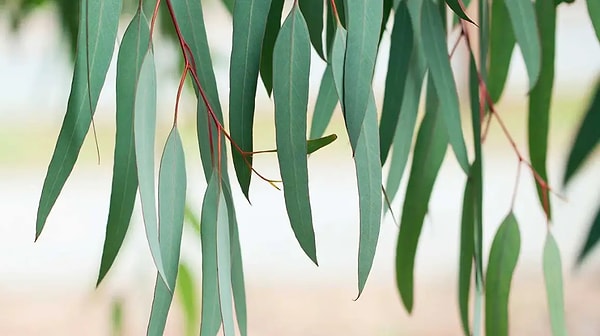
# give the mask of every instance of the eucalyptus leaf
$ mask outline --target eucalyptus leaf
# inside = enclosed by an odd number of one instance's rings
[[[326,68],[321,81],[317,98],[314,109],[310,130],[310,138],[316,138],[321,137],[324,133],[330,121],[336,106],[338,102],[338,98],[333,77],[331,66],[329,64]]]
[[[564,299],[562,273],[562,269],[560,253],[558,246],[552,234],[548,231],[543,253],[543,267],[546,289],[552,332],[552,336],[566,336],[567,332],[564,309]]]
[[[517,0],[504,0],[507,8],[515,36],[525,63],[529,79],[529,88],[533,89],[537,83],[541,72],[541,47],[538,26],[535,13],[534,5],[531,1]],[[551,1],[545,1],[551,5]]]
[[[516,42],[512,26],[507,24],[510,20],[507,8],[504,0],[493,0],[491,8],[491,14],[490,43],[490,54],[488,78],[487,84],[489,93],[493,102],[497,102],[502,95],[508,75],[513,52]]]

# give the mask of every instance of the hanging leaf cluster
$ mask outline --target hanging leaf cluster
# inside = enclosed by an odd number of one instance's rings
[[[553,335],[565,335],[560,250],[550,230],[552,189],[547,181],[547,164],[549,117],[554,76],[557,7],[562,2],[546,0],[477,0],[478,15],[467,15],[468,0],[295,0],[286,5],[283,0],[222,0],[233,20],[228,113],[229,129],[225,129],[204,19],[204,4],[197,0],[141,0],[122,38],[116,35],[123,4],[121,0],[79,0],[74,75],[66,113],[42,189],[36,221],[36,240],[42,234],[45,223],[77,160],[84,139],[93,124],[93,117],[117,40],[121,41],[118,47],[116,90],[116,139],[111,193],[98,284],[107,276],[123,244],[138,193],[148,246],[156,267],[156,283],[147,334],[162,335],[177,283],[186,294],[195,292],[193,272],[180,261],[180,249],[186,206],[186,160],[178,125],[178,101],[188,78],[197,98],[196,116],[197,144],[207,186],[201,204],[190,205],[202,213],[196,227],[201,239],[201,307],[183,299],[191,331],[199,313],[201,335],[215,335],[222,329],[225,335],[248,334],[242,253],[231,183],[237,183],[249,201],[253,177],[282,190],[290,226],[304,254],[318,266],[318,251],[311,208],[308,165],[309,155],[336,140],[337,134],[324,135],[335,111],[341,112],[356,169],[359,216],[359,231],[357,283],[359,297],[365,288],[376,251],[382,219],[392,208],[403,178],[408,180],[401,209],[395,262],[396,280],[402,302],[409,312],[418,304],[415,295],[415,255],[434,186],[448,149],[465,174],[460,242],[458,297],[462,326],[466,335],[484,329],[488,335],[508,335],[511,279],[518,261],[521,243],[518,223],[511,207],[496,233],[486,262],[483,243],[483,142],[490,122],[498,122],[515,153],[520,167],[528,170],[535,179],[541,209],[549,220],[543,263]],[[159,9],[174,30],[184,64],[174,110],[172,127],[167,139],[157,139],[157,75],[153,46]],[[528,158],[515,143],[495,106],[503,93],[514,47],[518,45],[529,78]],[[598,144],[600,105],[597,92],[569,157],[565,181],[569,180]],[[264,89],[273,98],[276,141],[274,150],[256,150],[253,137],[257,92]],[[469,51],[469,105],[461,106],[450,61],[456,48],[447,43],[450,30],[459,32],[459,40]],[[281,181],[266,178],[253,167],[253,155],[271,152],[277,155]],[[326,63],[309,125],[308,110],[311,62]],[[378,55],[389,54],[382,101],[373,89],[373,75]],[[597,0],[587,0],[590,18],[600,39],[600,7]],[[600,237],[597,217],[581,257],[585,256]],[[472,148],[466,145],[463,119],[470,109]],[[379,48],[383,34],[390,35],[390,49]],[[425,95],[424,118],[418,118],[421,94]],[[227,163],[230,153],[236,177],[228,176]],[[157,140],[162,144],[162,157],[154,157]],[[311,49],[320,57],[311,58]]]

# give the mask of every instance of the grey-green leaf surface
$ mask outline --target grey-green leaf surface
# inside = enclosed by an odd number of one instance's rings
[[[222,3],[231,15],[232,14],[234,13],[235,1],[236,0],[221,0]]]
[[[587,236],[586,240],[577,258],[577,263],[580,264],[589,254],[596,245],[600,239],[600,204],[599,206],[594,219],[590,226]]]
[[[255,106],[255,100],[260,63],[262,44],[271,0],[251,0],[249,1],[238,1],[233,11],[233,32],[230,71],[229,114],[230,134],[232,138],[243,151],[253,152],[253,130]],[[249,189],[251,177],[251,171],[247,164],[246,160],[252,165],[252,156],[245,157],[235,149],[232,152],[234,167],[240,187],[245,196],[249,200]]]
[[[166,275],[161,256],[158,232],[158,224],[156,204],[155,173],[155,158],[154,153],[155,147],[157,88],[156,72],[153,53],[150,49],[145,56],[141,67],[137,85],[134,110],[134,134],[135,152],[139,189],[144,224],[147,239],[154,262],[160,275],[168,287],[168,279]]]
[[[223,117],[217,87],[215,76],[213,69],[209,45],[208,44],[201,1],[192,0],[171,0],[172,5],[182,34],[190,48],[194,59],[194,65],[201,85],[207,97],[209,103],[217,118],[223,123]],[[211,154],[209,124],[208,112],[200,97],[197,107],[197,134],[200,153],[205,178],[208,179],[212,174],[213,164]],[[213,144],[217,144],[216,131],[212,131]],[[222,173],[224,177],[228,176],[225,168]],[[196,94],[199,98],[198,88],[195,86]]]
[[[333,142],[337,139],[337,135],[335,134],[330,134],[330,135],[314,139],[307,140],[307,154],[311,154],[320,149],[332,143]]]
[[[315,264],[317,264],[315,240],[309,196],[308,179],[306,133],[307,123],[306,119],[308,99],[310,59],[310,44],[308,30],[301,12],[296,3],[282,26],[274,48],[273,84],[273,91],[275,107],[276,142],[278,150],[278,160],[283,183],[285,203],[289,219],[296,238],[304,251]]]
[[[149,24],[144,14],[139,10],[130,23],[123,37],[117,61],[116,86],[116,130],[113,171],[110,203],[103,250],[97,284],[99,285],[111,267],[121,247],[131,220],[138,184],[134,141],[133,122],[134,102],[137,82],[143,59],[147,52],[149,44]]]
[[[41,194],[37,212],[35,240],[39,238],[50,212],[72,171],[89,128],[113,53],[121,8],[121,0],[104,0],[92,1],[86,0],[81,2],[79,18],[79,30],[77,40],[78,45],[74,69],[73,79],[66,112],[50,163],[48,167]],[[88,17],[87,12],[95,14]]]
[[[529,88],[531,89],[537,84],[541,69],[541,50],[538,27],[534,8],[534,4],[530,1],[516,0],[504,0],[507,8],[515,36],[525,63],[529,79]],[[547,1],[550,5],[552,1]]]
[[[492,244],[486,274],[485,307],[485,330],[487,336],[507,336],[509,328],[509,320],[508,307],[510,291],[513,273],[517,263],[520,250],[520,234],[518,224],[514,216],[511,212],[503,221],[497,231]]]
[[[216,172],[210,177],[203,201],[201,213],[201,224],[202,274],[201,332],[199,334],[212,336],[217,335],[221,325],[221,311],[219,297],[219,291],[217,265],[217,227],[220,192],[218,173]]]
[[[474,243],[475,217],[475,209],[476,203],[474,189],[474,179],[472,176],[474,169],[472,165],[471,167],[464,191],[461,224],[461,230],[459,256],[458,293],[459,308],[462,326],[465,335],[471,335],[469,321],[469,303],[471,284],[471,279],[473,267]]]
[[[229,186],[226,183],[223,187],[223,191],[227,207],[229,224],[231,263],[231,281],[234,304],[237,323],[241,336],[245,336],[248,334],[247,329],[247,316],[246,297],[244,283],[244,275],[243,268],[241,247],[240,243],[238,225],[236,216],[235,207]]]
[[[182,261],[179,266],[178,274],[176,284],[176,293],[181,304],[184,316],[185,334],[187,336],[197,335],[199,330],[197,330],[199,311],[197,304],[198,293],[195,285],[196,280],[189,266]]]
[[[158,199],[160,242],[160,249],[164,264],[167,284],[165,284],[159,275],[156,279],[154,296],[148,328],[148,335],[163,335],[169,310],[173,297],[173,293],[171,289],[175,288],[179,265],[180,251],[184,218],[184,211],[186,199],[186,190],[187,182],[183,147],[177,127],[173,127],[166,141],[160,165],[158,192]]]
[[[467,16],[460,4],[459,0],[445,0],[446,3],[451,9],[458,17],[471,23],[475,25],[477,24]]]
[[[414,155],[405,198],[403,206],[396,252],[396,279],[402,300],[407,311],[411,312],[413,307],[414,264],[416,251],[425,215],[427,211],[429,201],[434,184],[445,155],[448,143],[438,100],[433,86],[429,79],[427,94],[426,113],[419,130],[415,146]]]
[[[400,116],[403,102],[406,83],[409,79],[408,73],[413,47],[413,32],[411,19],[407,7],[406,2],[401,2],[395,12],[394,23],[391,35],[388,67],[386,76],[384,96],[379,130],[381,161],[382,166],[385,162],[392,144]]]
[[[553,336],[567,336],[567,331],[564,310],[564,300],[561,258],[559,248],[552,234],[548,232],[544,246],[543,259],[543,267],[548,305],[550,316],[550,322]]]
[[[395,133],[392,146],[392,154],[389,171],[386,181],[386,190],[390,201],[394,199],[399,188],[409,156],[412,145],[420,98],[424,80],[426,68],[424,57],[417,44],[414,48],[407,76],[407,82],[404,89],[402,104],[399,119]]]
[[[361,133],[359,137],[354,158],[356,170],[359,198],[360,220],[360,229],[358,259],[358,297],[362,293],[372,266],[376,250],[380,230],[382,209],[383,204],[381,195],[382,177],[381,167],[379,163],[379,139],[377,125],[377,113],[375,101],[373,94],[371,94],[368,107],[363,124]]]
[[[346,53],[344,65],[344,111],[346,126],[353,151],[355,151],[372,89],[372,81],[376,58],[383,12],[383,0],[347,0],[345,4],[347,27]]]
[[[541,57],[541,70],[537,84],[533,88],[530,92],[528,122],[528,144],[530,159],[533,168],[543,180],[547,181],[547,160],[550,110],[554,79],[555,53],[556,23],[556,7],[552,1],[536,1],[535,5],[537,18],[537,22],[539,27],[542,54]],[[548,218],[551,218],[551,213],[549,191],[541,188],[536,181],[536,186],[539,200]]]
[[[500,99],[507,79],[512,55],[516,42],[513,30],[511,25],[507,24],[510,20],[507,8],[504,0],[493,0],[491,7],[490,48],[489,70],[488,75],[487,87],[492,100],[496,102]]]
[[[454,79],[447,51],[445,30],[438,9],[432,0],[424,0],[422,7],[421,32],[424,54],[428,64],[432,80],[439,98],[441,108],[440,112],[445,124],[449,142],[462,169],[466,173],[469,168],[469,163],[461,125],[460,111],[456,85]]]
[[[317,138],[323,135],[330,121],[336,106],[338,102],[338,98],[333,78],[333,75],[330,64],[326,68],[321,80],[318,94],[314,109],[310,130],[310,138]]]
[[[319,0],[299,0],[299,7],[302,12],[308,27],[310,39],[313,46],[318,55],[324,60],[326,59],[323,48],[323,39],[322,41],[324,10],[324,2]]]
[[[597,126],[600,125],[600,81],[598,81],[596,88],[585,116],[579,127],[573,144],[570,150],[563,179],[563,184],[567,184],[578,171],[600,142],[600,128]]]
[[[223,325],[223,331],[225,336],[235,336],[235,328],[233,312],[231,273],[232,262],[231,264],[230,231],[229,216],[226,204],[222,190],[219,195],[217,211],[217,228],[216,232],[217,246],[217,272],[219,297],[221,312],[221,318]]]
[[[600,3],[596,0],[587,0],[587,5],[588,13],[596,34],[598,41],[600,41]]]
[[[331,54],[329,58],[329,65],[331,66],[334,83],[342,111],[345,109],[343,96],[344,94],[344,66],[346,50],[346,46],[347,32],[343,26],[338,21],[332,44]]]
[[[269,95],[271,95],[272,89],[272,83],[273,79],[272,75],[273,65],[273,49],[280,29],[282,13],[284,2],[284,0],[272,0],[266,24],[265,32],[262,44],[260,67],[260,75],[266,90]]]

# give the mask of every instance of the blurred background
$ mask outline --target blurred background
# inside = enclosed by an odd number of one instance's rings
[[[70,41],[58,21],[56,8],[49,4],[31,12],[15,32],[6,11],[0,5],[0,335],[110,335],[115,302],[120,302],[124,335],[144,335],[150,309],[155,273],[143,231],[138,207],[119,259],[101,286],[95,289],[108,211],[114,139],[116,53],[95,116],[101,160],[98,165],[93,135],[89,133],[78,162],[50,216],[41,238],[34,245],[35,217],[42,184],[66,107],[72,72]],[[315,267],[302,253],[288,224],[282,193],[256,178],[251,181],[251,206],[234,185],[245,271],[250,332],[254,335],[462,335],[457,306],[457,285],[459,224],[465,178],[450,150],[435,186],[417,254],[415,305],[412,316],[405,312],[396,289],[393,264],[398,229],[390,218],[384,220],[375,263],[364,294],[355,303],[359,212],[354,169],[349,143],[344,133],[341,115],[337,109],[327,133],[338,133],[339,140],[309,157],[310,185],[320,267]],[[571,335],[600,335],[600,255],[596,252],[580,268],[573,265],[600,199],[600,155],[596,154],[566,190],[560,185],[567,153],[600,72],[600,45],[595,38],[583,0],[570,5],[561,5],[558,12],[555,93],[552,107],[548,165],[550,185],[566,199],[553,198],[553,229],[562,253],[567,324]],[[547,222],[535,194],[531,173],[522,167],[515,212],[520,225],[523,244],[510,299],[510,327],[513,335],[550,335],[541,262]],[[484,240],[488,251],[496,228],[509,210],[519,161],[494,121],[484,147]],[[180,67],[179,49],[167,38],[159,35],[156,44],[159,84],[159,128],[157,151],[161,150],[171,122]],[[522,152],[526,154],[527,79],[520,53],[516,47],[506,92],[498,108]],[[205,18],[223,106],[227,112],[229,52],[231,47],[231,18],[219,1],[206,1]],[[199,214],[204,187],[194,129],[195,98],[188,89],[183,99],[181,114],[189,178],[188,197],[191,210]],[[273,105],[259,82],[255,133],[257,149],[275,148]],[[193,231],[185,228],[182,258],[199,277],[201,244]],[[167,335],[184,335],[184,315],[177,297],[167,324]],[[386,33],[377,67],[375,85],[380,105],[390,36]],[[467,54],[463,44],[452,60],[460,89],[464,93]],[[265,155],[255,158],[256,169],[270,177],[278,177],[276,156]],[[324,63],[313,54],[310,112],[314,103]],[[401,195],[392,205],[397,217],[403,200]],[[130,16],[124,15],[118,36],[122,35]]]

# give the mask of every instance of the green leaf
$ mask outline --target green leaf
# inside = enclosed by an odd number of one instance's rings
[[[555,54],[556,8],[552,1],[536,1],[536,7],[537,21],[539,26],[541,46],[542,47],[541,70],[538,82],[533,88],[530,93],[528,121],[528,142],[530,159],[533,168],[543,180],[548,181],[547,172],[548,133],[549,129],[549,118],[554,78]],[[534,182],[536,186],[540,203],[546,212],[547,217],[551,219],[551,213],[549,191],[543,191],[537,182]]]
[[[116,120],[116,133],[112,185],[106,233],[97,283],[99,285],[111,267],[121,247],[130,223],[137,191],[138,182],[135,153],[133,125],[134,102],[137,83],[143,59],[147,52],[149,44],[149,32],[148,21],[141,11],[138,11],[130,23],[123,37],[117,61],[116,88],[117,113]]]
[[[234,8],[235,0],[221,0],[222,5],[223,4],[230,14],[233,14],[234,12]]]
[[[268,94],[271,95],[273,78],[272,74],[273,68],[273,49],[280,29],[282,13],[284,2],[284,0],[272,0],[267,19],[265,32],[262,44],[260,67],[260,73],[263,83]]]
[[[176,284],[176,292],[177,293],[183,309],[185,329],[186,330],[185,335],[188,336],[197,335],[199,330],[197,330],[199,311],[197,305],[197,299],[198,295],[195,283],[195,279],[190,268],[187,264],[182,262],[179,266],[178,274]]]
[[[598,1],[594,0],[587,0],[587,7],[590,19],[594,28],[598,41],[600,41],[600,4]]]
[[[310,40],[318,55],[324,60],[326,59],[323,49],[323,43],[322,39],[324,10],[324,3],[320,0],[298,0],[299,7],[304,17],[305,17],[309,32]]]
[[[465,187],[463,202],[461,225],[461,232],[459,256],[458,294],[459,308],[463,330],[465,335],[471,335],[469,323],[469,301],[471,285],[471,279],[473,266],[474,246],[474,235],[476,216],[476,205],[474,185],[475,180],[472,176],[474,170],[472,165],[468,177]]]
[[[154,296],[148,328],[148,335],[163,335],[169,310],[173,296],[171,289],[175,288],[179,265],[180,251],[184,218],[184,211],[186,199],[186,175],[184,151],[177,127],[173,127],[166,141],[160,166],[158,192],[159,223],[161,255],[165,266],[166,284],[162,280],[160,275],[157,275]]]
[[[365,285],[372,266],[375,254],[380,230],[382,209],[383,204],[381,194],[382,178],[381,167],[379,163],[379,140],[377,126],[377,113],[374,96],[371,94],[367,111],[357,145],[356,153],[354,157],[355,162],[359,197],[360,221],[360,230],[358,260],[358,297],[360,297]]]
[[[310,138],[314,138],[321,137],[324,133],[330,121],[335,108],[338,102],[338,98],[333,78],[333,75],[330,64],[326,68],[321,81],[312,119],[310,131]]]
[[[393,5],[393,0],[384,0],[383,3],[383,12],[381,26],[379,38],[379,43],[380,43],[383,36],[383,34],[386,29],[387,23],[388,23],[391,12]]]
[[[432,80],[439,98],[441,109],[441,113],[447,131],[449,142],[459,163],[465,174],[468,170],[469,164],[461,126],[459,104],[456,86],[451,68],[447,51],[445,30],[438,10],[432,0],[424,0],[422,8],[421,33],[425,57],[429,67]]]
[[[593,249],[600,239],[600,207],[599,205],[595,218],[590,226],[589,231],[587,235],[586,241],[579,254],[577,258],[577,263],[579,264],[588,256],[592,249]]]
[[[583,120],[578,130],[573,144],[570,150],[563,180],[563,184],[567,184],[580,168],[593,151],[600,141],[600,130],[597,125],[600,125],[600,81],[598,81],[594,95]]]
[[[520,250],[520,236],[518,224],[514,216],[511,212],[503,221],[495,235],[492,245],[489,258],[486,276],[485,305],[485,330],[487,336],[497,336],[508,335],[509,316],[508,315],[508,306],[509,296],[513,272],[517,263]]]
[[[309,196],[308,181],[306,130],[306,116],[308,100],[310,57],[310,44],[307,25],[296,3],[282,26],[274,48],[274,65],[273,69],[274,79],[273,91],[275,106],[276,141],[278,150],[278,159],[283,183],[286,208],[291,225],[297,240],[304,251],[315,264],[317,264],[315,240]]]
[[[239,1],[235,7],[233,15],[233,37],[230,67],[230,84],[229,107],[230,134],[234,142],[244,151],[253,152],[253,129],[255,106],[255,100],[260,63],[262,44],[271,0],[250,0],[248,1]],[[233,162],[239,184],[245,196],[249,200],[249,189],[251,177],[251,170],[248,166],[246,160],[252,165],[252,156],[245,157],[236,150],[232,150]]]
[[[385,163],[392,143],[401,113],[401,109],[405,95],[405,87],[408,80],[409,66],[411,62],[411,57],[413,49],[413,35],[412,24],[406,2],[401,2],[395,12],[394,23],[391,35],[391,40],[389,56],[388,68],[386,76],[385,88],[381,119],[379,130],[381,161],[382,166]]]
[[[226,336],[235,335],[235,329],[233,313],[232,296],[231,269],[232,265],[231,260],[230,227],[227,206],[222,191],[219,194],[217,217],[217,228],[216,232],[217,248],[217,270],[219,297],[224,334]]]
[[[383,12],[383,0],[347,0],[345,4],[348,33],[344,66],[344,109],[343,109],[348,133],[353,152],[355,151],[372,89],[372,81],[377,53],[380,30]]]
[[[346,49],[347,32],[339,22],[338,22],[329,59],[329,64],[331,67],[335,86],[342,111],[345,109],[343,95],[344,97],[344,68]]]
[[[471,23],[477,26],[477,24],[469,18],[462,8],[460,3],[459,0],[445,0],[446,3],[458,17]]]
[[[227,206],[229,224],[231,264],[231,280],[233,296],[238,327],[242,336],[246,336],[248,334],[247,329],[247,316],[246,297],[244,283],[244,276],[238,225],[235,210],[235,205],[232,198],[230,189],[228,185],[224,185],[223,188],[224,195]]]
[[[192,53],[198,78],[206,95],[209,104],[218,120],[222,123],[223,118],[210,52],[210,48],[208,44],[203,17],[202,2],[193,0],[170,0],[183,37],[189,46]],[[212,175],[213,165],[211,154],[211,143],[217,145],[217,132],[213,129],[211,142],[207,115],[208,111],[204,103],[200,99],[197,108],[197,135],[203,169],[206,180]],[[227,170],[223,169],[223,179],[227,180]],[[199,97],[198,88],[194,85],[196,96]],[[222,162],[225,168],[225,161]],[[225,150],[222,155],[226,155]]]
[[[563,289],[562,270],[560,252],[557,244],[552,234],[548,232],[544,246],[543,259],[543,266],[547,297],[553,336],[566,336],[567,334],[564,312],[564,298]]]
[[[147,239],[154,262],[161,277],[167,286],[169,284],[163,264],[160,250],[156,204],[155,175],[154,171],[155,167],[154,153],[156,124],[156,93],[157,88],[156,73],[153,53],[151,49],[145,57],[140,70],[135,98],[134,117],[134,133],[135,151],[139,190],[143,217]]]
[[[37,214],[35,240],[39,238],[49,214],[73,169],[85,137],[89,129],[91,122],[113,53],[121,8],[121,0],[106,0],[90,1],[86,0],[81,2],[79,18],[79,31],[77,41],[78,46],[74,69],[73,79],[66,112],[44,182],[40,198]],[[88,16],[88,12],[93,14]]]
[[[123,304],[122,299],[118,298],[113,300],[111,310],[111,336],[120,336],[125,334],[124,329]]]
[[[510,66],[512,54],[516,43],[514,33],[512,27],[506,23],[510,21],[510,19],[507,8],[504,0],[495,0],[492,2],[491,15],[490,42],[489,76],[487,84],[489,93],[493,102],[498,102],[504,89]]]
[[[400,182],[404,173],[412,145],[413,141],[413,136],[417,119],[417,115],[423,82],[425,77],[426,63],[417,40],[411,57],[410,65],[408,69],[407,82],[404,88],[402,103],[400,110],[400,116],[394,137],[394,141],[392,145],[392,157],[390,163],[390,170],[387,179],[385,189],[390,199],[393,200],[400,186]]]
[[[537,84],[541,69],[541,50],[538,27],[533,3],[531,1],[515,0],[504,0],[510,17],[514,33],[526,66],[529,78],[529,88],[532,89]]]
[[[201,312],[201,335],[217,335],[221,325],[221,312],[218,280],[217,261],[217,239],[218,211],[220,195],[220,190],[218,174],[215,172],[210,179],[204,196],[201,213],[201,221],[202,225],[201,230],[202,266],[202,287],[201,291],[202,295]]]
[[[448,143],[440,110],[439,102],[431,81],[428,81],[426,113],[418,133],[414,151],[414,155],[403,208],[396,252],[396,279],[403,303],[408,312],[412,312],[413,300],[414,265],[416,250],[424,219],[435,180],[444,158]]]
[[[335,134],[331,134],[327,136],[326,136],[316,139],[307,140],[307,154],[311,154],[320,149],[332,143],[333,142],[337,139],[337,135]]]

